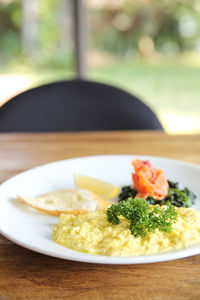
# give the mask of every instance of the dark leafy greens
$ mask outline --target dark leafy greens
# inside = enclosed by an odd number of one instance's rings
[[[151,210],[149,203],[145,199],[141,198],[134,198],[130,197],[122,201],[118,204],[114,204],[109,207],[106,212],[108,221],[113,224],[119,224],[120,222],[119,216],[122,216],[130,221],[130,230],[133,236],[145,236],[149,232],[154,232],[156,228],[163,232],[170,232],[172,229],[172,225],[175,221],[177,217],[177,214],[175,210],[174,206],[169,204],[167,207],[163,208],[156,206]]]
[[[153,205],[160,204],[158,205],[163,205],[170,204],[177,207],[186,207],[186,208],[190,207],[195,203],[196,195],[191,191],[187,188],[182,189],[179,189],[179,184],[168,180],[169,187],[167,196],[163,199],[158,201],[154,197],[148,196],[146,200],[149,204]],[[129,186],[124,186],[126,187],[123,187],[121,192],[119,195],[119,202],[126,200],[130,197],[136,198],[137,190]]]
[[[122,186],[121,193],[119,195],[119,202],[125,200],[130,197],[135,198],[137,193],[137,190],[133,188],[130,186],[124,186],[123,188]]]

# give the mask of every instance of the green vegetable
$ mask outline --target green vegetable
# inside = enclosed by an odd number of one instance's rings
[[[137,194],[137,190],[129,186],[124,186],[126,187],[122,187],[121,193],[119,195],[119,202],[125,200],[130,197],[135,198],[136,194]]]
[[[182,191],[182,192],[186,194],[191,201],[192,205],[195,204],[195,200],[197,196],[196,197],[196,193],[195,195],[192,191],[185,187]]]
[[[161,201],[161,205],[165,204],[169,202],[173,205],[179,207],[191,207],[195,202],[196,195],[191,191],[187,188],[185,188],[181,190],[179,189],[179,185],[180,184],[169,181],[168,180],[169,187],[167,196]]]
[[[173,189],[169,189],[168,191],[168,195],[161,201],[163,205],[169,202],[173,205],[179,207],[191,207],[192,203],[189,197],[183,192],[182,191],[175,188]]]
[[[155,206],[152,210],[149,204],[145,199],[139,198],[134,198],[130,197],[126,200],[122,201],[118,204],[113,204],[108,208],[106,212],[108,221],[113,224],[119,224],[120,222],[119,216],[122,216],[127,219],[131,221],[130,224],[130,230],[132,234],[137,237],[138,235],[145,236],[149,232],[154,232],[157,227],[161,231],[166,232],[170,232],[172,229],[172,225],[175,221],[177,217],[177,214],[175,210],[174,206],[170,205],[164,208],[160,208],[159,206]]]
[[[196,195],[191,191],[187,188],[185,188],[181,190],[179,188],[179,184],[168,180],[169,187],[167,196],[161,200],[156,200],[156,198],[151,196],[147,196],[146,200],[150,205],[154,205],[158,204],[162,206],[163,205],[171,204],[177,207],[186,207],[186,208],[190,207],[195,203]],[[134,198],[136,196],[137,192],[135,189],[129,186],[126,186],[122,188],[122,192],[119,196],[119,202],[123,200],[127,200],[131,195]]]
[[[179,187],[179,183],[177,182],[173,182],[169,180],[168,181],[169,188],[175,189],[173,188],[178,189]]]

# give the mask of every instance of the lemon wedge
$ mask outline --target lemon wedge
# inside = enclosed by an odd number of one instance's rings
[[[74,182],[76,186],[76,187],[91,191],[92,192],[101,197],[104,199],[108,200],[115,197],[119,192],[120,191],[120,187],[119,186],[115,186],[111,184],[98,179],[93,177],[87,176],[80,174],[75,173],[74,176]]]

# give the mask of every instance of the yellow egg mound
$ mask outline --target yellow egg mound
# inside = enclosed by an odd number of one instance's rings
[[[176,222],[173,225],[173,230],[168,233],[160,232],[157,228],[154,233],[150,233],[143,237],[134,237],[129,230],[130,222],[121,217],[121,223],[118,225],[114,225],[108,222],[105,211],[97,211],[83,215],[75,216],[71,214],[62,214],[60,217],[59,224],[55,227],[54,234],[54,238],[56,242],[68,248],[86,253],[110,256],[122,256],[145,255],[149,255],[182,248],[190,246],[200,241],[200,212],[190,208],[175,208],[178,215]]]

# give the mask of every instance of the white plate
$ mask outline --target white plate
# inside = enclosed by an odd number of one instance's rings
[[[105,155],[79,158],[60,161],[44,165],[30,170],[13,177],[5,182],[0,187],[0,233],[10,240],[26,248],[48,255],[60,258],[77,261],[94,263],[115,264],[127,264],[150,263],[182,258],[200,253],[200,244],[186,249],[154,255],[123,257],[112,257],[87,254],[71,250],[56,244],[53,240],[52,236],[54,225],[58,222],[58,218],[49,216],[30,208],[16,200],[16,195],[19,194],[31,196],[35,196],[50,191],[62,189],[69,189],[74,187],[73,180],[73,173],[76,172],[94,177],[122,186],[131,184],[131,173],[133,169],[130,162],[135,158],[139,158],[143,160],[149,159],[156,167],[163,169],[166,175],[167,179],[179,182],[181,187],[187,187],[193,190],[197,194],[196,205],[193,207],[200,210],[200,189],[199,185],[200,173],[200,166],[173,160],[155,157],[134,155]]]

